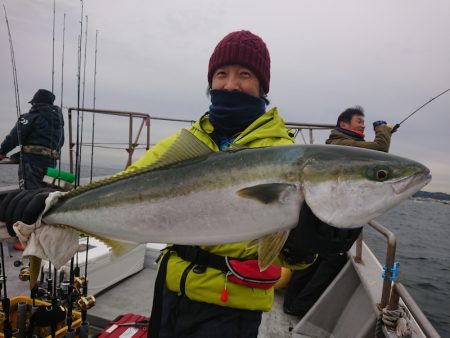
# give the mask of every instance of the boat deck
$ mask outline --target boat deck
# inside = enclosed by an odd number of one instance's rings
[[[96,304],[92,309],[88,310],[88,320],[90,324],[89,336],[92,336],[104,329],[108,322],[112,321],[121,314],[130,313],[140,314],[146,316],[150,315],[153,298],[154,283],[156,276],[156,270],[153,262],[154,254],[149,257],[147,253],[146,260],[145,268],[140,271],[103,291],[96,295]],[[276,337],[291,337],[291,332],[293,328],[299,321],[297,317],[286,315],[282,312],[283,290],[277,291],[273,308],[270,312],[263,314],[263,319],[260,329],[259,338]],[[21,259],[22,252],[18,251],[13,248],[13,243],[8,243],[8,250],[4,244],[5,258],[5,266],[7,277],[7,294],[9,298],[20,296],[29,296],[28,282],[22,281],[18,278],[22,266],[18,267],[14,267],[14,262]],[[27,265],[27,259],[23,261]]]
[[[98,332],[107,325],[109,321],[112,321],[121,314],[132,313],[148,316],[150,314],[153,296],[154,281],[156,277],[156,270],[152,268],[146,268],[138,273],[128,278],[108,291],[104,292],[97,296],[97,303],[95,307],[88,311],[88,320],[90,323],[90,334],[94,334]],[[274,305],[271,312],[263,314],[263,320],[259,332],[258,338],[281,337],[290,337],[293,327],[298,323],[299,319],[293,316],[285,315],[282,311],[282,307],[283,295],[281,291],[276,296]]]
[[[21,258],[22,256],[22,251],[18,251],[14,249],[14,241],[3,241],[3,247],[5,258],[5,264],[6,284],[7,296],[10,298],[20,296],[30,296],[29,286],[28,282],[19,280],[19,275],[20,271],[23,266],[28,264],[28,260],[25,260],[21,266],[16,267],[14,264],[16,262],[22,262]],[[4,289],[2,284],[1,292],[3,297]]]

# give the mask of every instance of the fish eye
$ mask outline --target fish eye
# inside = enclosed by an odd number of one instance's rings
[[[365,171],[365,175],[367,179],[375,181],[380,182],[386,181],[392,177],[392,173],[389,167],[383,166],[368,166]]]
[[[389,174],[388,170],[384,169],[376,169],[375,172],[375,178],[379,181],[383,181],[389,178]]]

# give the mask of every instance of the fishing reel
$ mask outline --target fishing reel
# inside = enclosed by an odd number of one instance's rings
[[[96,300],[94,296],[90,295],[88,296],[81,296],[76,302],[76,303],[81,310],[85,311],[91,308],[96,305]]]
[[[73,283],[74,288],[79,290],[79,292],[81,288],[82,289],[86,281],[86,280],[85,276],[81,276],[79,277],[75,277],[74,280],[74,285]]]
[[[4,322],[6,318],[6,316],[4,312],[2,311],[0,311],[0,331],[2,331],[3,333],[4,327]]]
[[[18,276],[21,281],[29,281],[30,279],[30,270],[28,266],[27,266],[20,268],[19,276]]]

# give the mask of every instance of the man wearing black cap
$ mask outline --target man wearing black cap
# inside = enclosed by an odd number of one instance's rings
[[[18,146],[21,146],[22,158],[22,162],[19,166],[19,180],[23,180],[21,187],[28,189],[34,189],[46,186],[42,181],[48,167],[54,167],[59,156],[61,148],[64,142],[64,125],[63,116],[60,108],[54,105],[55,96],[52,92],[40,88],[29,102],[32,106],[29,112],[21,115],[18,121],[12,130],[5,138],[0,147],[0,160],[6,158],[6,154]],[[9,157],[18,161],[20,157],[19,153],[15,153]]]

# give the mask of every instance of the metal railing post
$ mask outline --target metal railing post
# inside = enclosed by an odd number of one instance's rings
[[[361,231],[356,241],[356,250],[355,254],[354,259],[356,263],[362,263],[362,251],[363,235],[363,231]]]
[[[394,266],[395,258],[396,242],[395,235],[390,231],[379,223],[375,221],[369,221],[369,225],[387,238],[387,248],[385,264],[386,269],[384,278],[383,282],[382,293],[380,302],[379,307],[381,309],[385,307],[388,303],[390,295],[392,283],[391,278],[392,275],[391,270]]]

